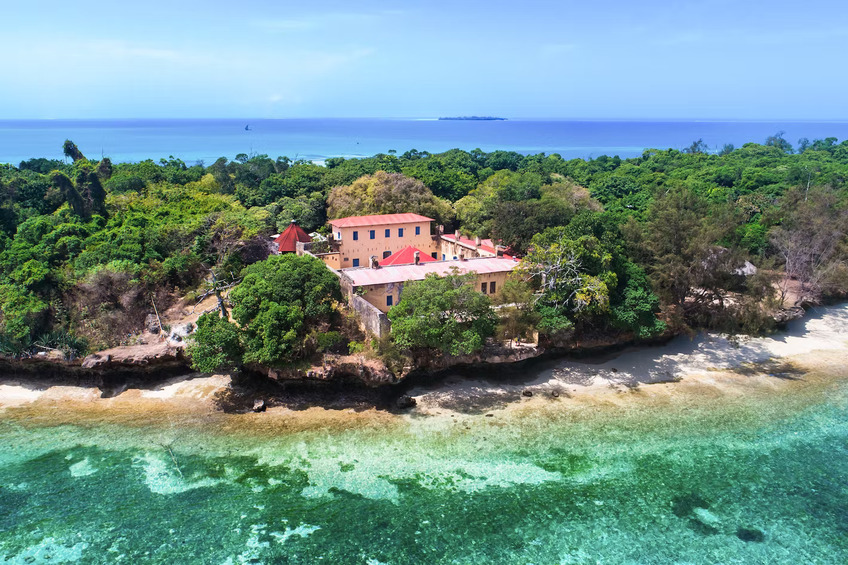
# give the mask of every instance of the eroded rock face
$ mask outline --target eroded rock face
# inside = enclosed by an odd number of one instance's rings
[[[537,357],[543,353],[544,349],[536,346],[528,345],[509,347],[499,344],[487,344],[482,351],[474,354],[458,356],[441,355],[434,353],[422,358],[416,359],[416,365],[415,370],[437,371],[460,365],[477,365],[513,363]],[[405,370],[404,374],[410,371]]]
[[[165,342],[159,343],[117,347],[90,354],[84,359],[81,366],[84,369],[119,369],[133,367],[143,367],[176,364],[184,363],[183,348],[172,346]]]
[[[369,387],[374,387],[398,383],[398,377],[379,360],[369,359],[357,355],[341,356],[334,356],[326,355],[322,366],[314,366],[306,370],[288,368],[284,369],[267,368],[267,373],[270,378],[280,381],[293,380],[301,380],[351,382],[362,384]]]
[[[194,324],[190,323],[186,323],[173,326],[167,340],[173,344],[171,345],[180,344],[184,344],[185,339],[194,332],[195,328]]]
[[[794,307],[779,309],[774,315],[774,320],[778,325],[782,325],[794,320],[802,318],[805,314],[805,310],[798,306],[792,306]]]

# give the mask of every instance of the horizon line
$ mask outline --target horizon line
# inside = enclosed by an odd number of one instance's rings
[[[453,121],[490,121],[494,122],[513,121],[557,121],[580,122],[635,122],[644,121],[659,122],[663,121],[674,122],[696,122],[719,123],[752,122],[770,123],[774,122],[839,123],[848,123],[848,117],[840,118],[799,118],[777,117],[764,118],[704,117],[667,117],[662,116],[642,117],[516,117],[490,116],[503,119],[495,120],[449,120]],[[439,121],[439,118],[456,116],[325,116],[299,117],[163,117],[88,117],[84,118],[68,117],[0,117],[0,121],[6,122],[21,121],[133,121],[173,120],[194,121],[223,120],[246,121],[319,120],[386,120]]]

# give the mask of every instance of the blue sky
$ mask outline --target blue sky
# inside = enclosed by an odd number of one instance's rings
[[[665,1],[432,1],[426,2],[338,1],[160,1],[137,2],[10,0],[0,10],[0,118],[233,117],[274,118],[299,117],[423,117],[476,114],[515,117],[622,118],[848,119],[848,75],[844,58],[848,37],[848,3],[822,0],[757,2],[740,0]]]

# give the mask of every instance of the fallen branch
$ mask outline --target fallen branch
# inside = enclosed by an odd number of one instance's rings
[[[151,302],[153,306],[155,315],[156,315],[158,327],[159,327],[159,334],[162,338],[163,330],[161,319],[158,313],[158,310],[155,304],[155,301],[152,294],[151,297]]]
[[[170,446],[164,446],[168,451],[172,459],[176,469],[180,475],[180,477],[184,479],[184,477],[179,466],[172,450]]]

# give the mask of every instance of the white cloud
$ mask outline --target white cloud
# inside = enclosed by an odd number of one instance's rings
[[[270,18],[254,20],[249,23],[254,27],[262,30],[282,32],[308,30],[337,26],[349,27],[355,25],[360,25],[377,21],[384,17],[393,17],[403,15],[402,11],[389,10],[377,13],[360,13],[334,12],[311,14],[290,18]]]

